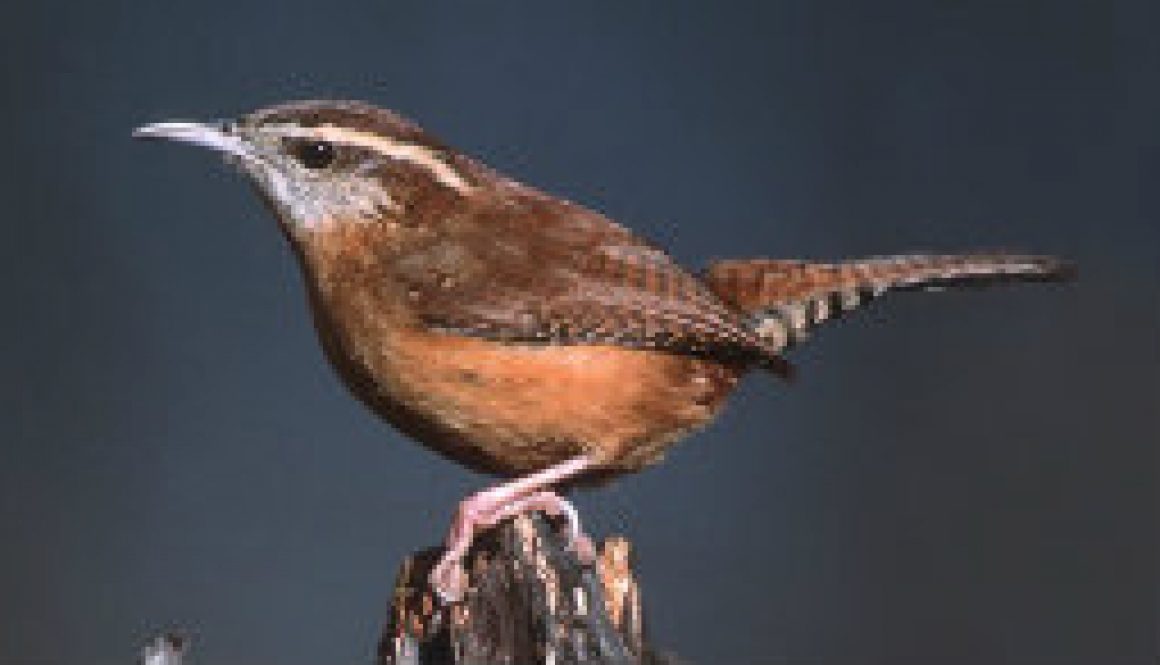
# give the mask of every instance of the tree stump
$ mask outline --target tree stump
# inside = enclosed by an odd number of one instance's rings
[[[595,566],[584,566],[566,546],[566,538],[541,514],[517,516],[478,538],[467,558],[469,589],[462,601],[444,606],[428,584],[428,575],[441,553],[441,548],[429,548],[409,556],[399,569],[387,622],[379,646],[379,665],[425,665],[564,664],[655,665],[670,661],[652,652],[645,643],[640,592],[630,566],[630,544],[621,537],[608,538],[602,545]]]

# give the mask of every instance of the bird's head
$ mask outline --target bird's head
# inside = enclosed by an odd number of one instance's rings
[[[416,125],[394,113],[358,102],[307,101],[283,104],[252,112],[236,119],[209,123],[165,122],[139,127],[134,133],[135,138],[179,141],[218,151],[248,175],[291,235],[355,224],[414,224],[427,214],[445,214],[473,191],[482,172],[467,158],[447,148]]]

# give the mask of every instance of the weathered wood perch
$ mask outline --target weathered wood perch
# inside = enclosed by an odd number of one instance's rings
[[[379,647],[379,665],[491,665],[499,663],[564,665],[569,663],[630,665],[659,664],[671,661],[652,652],[645,643],[640,592],[630,566],[630,545],[624,538],[609,538],[603,543],[595,566],[585,568],[566,546],[565,538],[541,514],[518,516],[478,538],[468,558],[470,589],[462,602],[445,607],[427,583],[428,573],[440,555],[440,548],[425,549],[406,558],[399,571],[387,623]]]
[[[428,548],[406,558],[397,575],[390,611],[378,649],[378,665],[572,665],[676,665],[674,659],[651,650],[645,639],[640,591],[631,568],[630,545],[624,538],[612,537],[603,542],[594,566],[584,566],[566,546],[566,538],[541,514],[517,516],[478,538],[468,557],[469,589],[463,601],[450,606],[442,604],[427,582],[428,574],[441,553],[441,548]],[[138,665],[181,665],[188,649],[188,639],[177,633],[162,633],[152,638],[140,651]]]

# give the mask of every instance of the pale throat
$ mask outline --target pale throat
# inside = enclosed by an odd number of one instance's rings
[[[377,178],[346,175],[342,177],[315,183],[294,193],[294,185],[286,183],[278,185],[292,190],[284,200],[284,213],[294,225],[312,231],[328,231],[337,226],[387,225],[404,213],[404,205],[392,195],[388,186]]]

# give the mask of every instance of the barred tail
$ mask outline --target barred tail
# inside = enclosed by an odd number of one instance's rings
[[[718,296],[753,317],[753,327],[776,348],[783,349],[803,341],[811,328],[854,309],[890,290],[937,290],[950,287],[979,286],[1012,282],[1062,281],[1072,278],[1076,272],[1071,264],[1054,257],[990,253],[986,254],[944,255],[917,254],[875,258],[831,264],[789,260],[728,260],[713,263],[704,274],[705,281]]]

